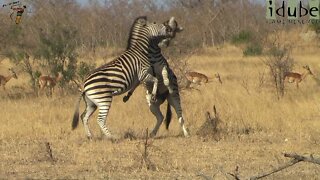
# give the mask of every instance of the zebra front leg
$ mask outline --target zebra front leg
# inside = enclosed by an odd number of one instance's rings
[[[156,102],[156,96],[158,84],[158,79],[150,74],[149,73],[143,82],[153,82],[153,88],[151,94],[152,96],[150,100],[151,100],[151,101],[147,103]]]
[[[123,101],[124,103],[127,102],[135,90],[139,85],[139,83],[138,83],[132,88],[131,89],[126,96],[123,97]]]
[[[168,89],[170,94],[174,93],[173,92],[173,90],[170,85],[170,81],[168,75],[167,67],[165,65],[162,70],[162,75],[164,84],[167,88]]]

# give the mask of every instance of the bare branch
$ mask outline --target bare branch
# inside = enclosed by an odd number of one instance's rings
[[[297,163],[302,161],[314,163],[320,165],[320,159],[315,159],[311,154],[310,157],[302,156],[294,153],[294,154],[285,153],[284,156],[287,157],[294,158],[291,161],[285,164],[280,166],[280,167],[275,168],[272,170],[266,173],[263,173],[256,176],[250,177],[251,180],[260,179],[262,178],[270,175],[280,171],[291,166],[292,166]]]

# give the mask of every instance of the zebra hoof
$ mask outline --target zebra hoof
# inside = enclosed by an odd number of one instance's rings
[[[188,138],[190,137],[190,131],[187,127],[184,132],[183,132],[185,137]]]
[[[105,139],[109,140],[113,143],[115,143],[119,142],[120,138],[114,135],[107,135],[109,136],[105,136]]]
[[[124,96],[123,99],[124,104],[125,103],[129,100],[129,96]]]
[[[90,142],[91,141],[93,140],[92,136],[87,136],[87,138]]]
[[[154,138],[156,135],[156,133],[155,132],[151,132],[149,135],[150,138]]]

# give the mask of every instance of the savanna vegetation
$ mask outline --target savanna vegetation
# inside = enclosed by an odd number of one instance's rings
[[[27,8],[19,25],[11,21],[8,9],[0,8],[0,75],[10,75],[8,68],[13,68],[19,79],[11,79],[6,85],[6,90],[0,89],[0,179],[54,179],[211,179],[222,179],[233,178],[227,173],[238,173],[241,178],[249,177],[282,165],[290,159],[283,157],[283,152],[293,152],[304,155],[312,154],[316,158],[320,158],[319,86],[319,70],[320,50],[319,37],[316,25],[286,24],[271,24],[266,22],[263,4],[248,0],[188,0],[156,1],[142,0],[128,1],[120,0],[90,1],[84,6],[73,0],[24,0]],[[149,20],[161,22],[173,15],[184,29],[164,51],[171,67],[177,75],[181,86],[180,94],[187,126],[191,134],[191,138],[183,138],[175,113],[169,131],[161,127],[157,137],[145,143],[146,131],[152,129],[155,123],[155,118],[149,110],[145,98],[145,90],[140,86],[127,104],[122,102],[122,96],[115,97],[107,122],[112,131],[124,138],[116,142],[104,140],[96,123],[97,113],[91,118],[90,123],[94,137],[92,141],[87,140],[82,125],[75,130],[71,131],[71,121],[75,104],[78,98],[78,86],[92,69],[110,61],[125,49],[130,26],[134,19],[142,15],[147,15]],[[317,179],[320,173],[320,167],[314,164],[303,162],[268,177],[272,179]],[[57,84],[51,97],[45,93],[38,95],[39,86],[38,80],[41,75],[57,76],[60,71],[64,76]],[[209,77],[209,82],[201,85],[192,84],[190,88],[185,88],[186,80],[184,72],[190,70],[202,73]],[[294,72],[303,73],[303,65],[308,65],[313,74],[305,77],[297,89],[295,84],[286,82],[284,76],[286,72]],[[219,121],[213,131],[204,131],[208,119],[206,112],[212,113],[214,104],[217,110]],[[222,84],[214,78],[217,72],[221,76]],[[166,104],[161,110],[165,114]]]

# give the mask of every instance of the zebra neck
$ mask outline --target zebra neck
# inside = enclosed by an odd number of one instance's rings
[[[140,42],[136,42],[136,43],[131,45],[128,50],[131,50],[136,52],[141,53],[147,56],[150,52],[148,51],[150,51],[149,44],[145,42],[144,43],[142,42],[138,43]]]

